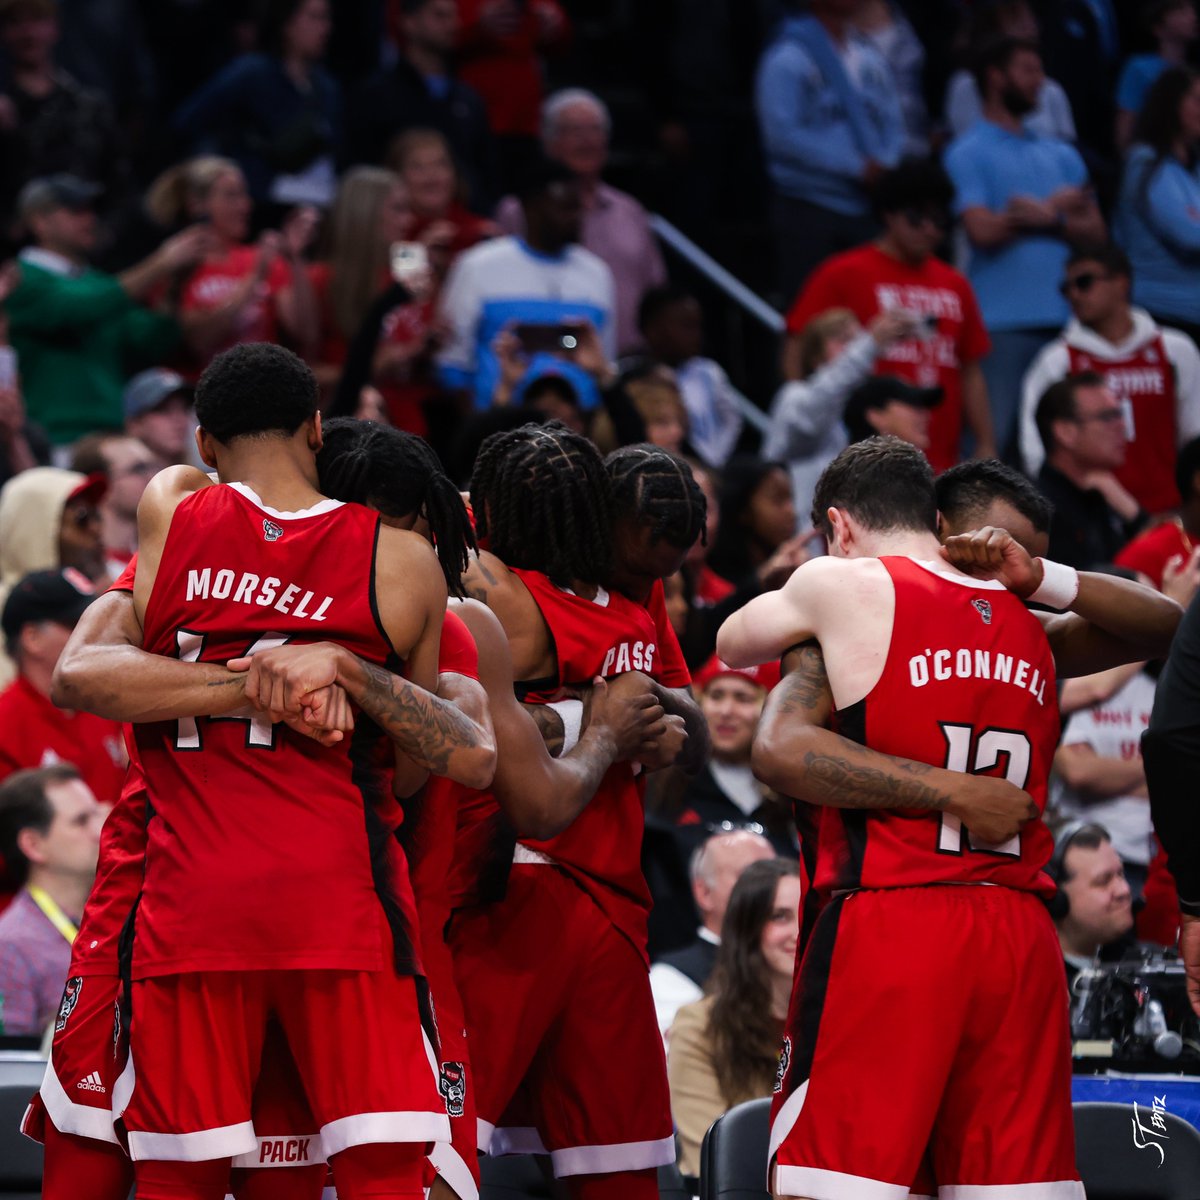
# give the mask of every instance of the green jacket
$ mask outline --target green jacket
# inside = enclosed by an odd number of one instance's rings
[[[90,432],[122,429],[124,422],[122,394],[126,381],[140,370],[158,363],[179,343],[180,331],[175,319],[147,309],[130,298],[115,277],[87,267],[78,275],[61,274],[21,256],[21,281],[7,302],[11,342],[17,352],[24,399],[30,418],[42,425],[55,445],[67,444]]]

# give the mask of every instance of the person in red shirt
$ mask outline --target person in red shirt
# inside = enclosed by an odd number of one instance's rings
[[[1182,503],[1179,514],[1163,521],[1134,539],[1119,552],[1115,560],[1118,565],[1138,571],[1147,576],[1160,589],[1189,564],[1200,545],[1200,438],[1194,438],[1182,447],[1176,460],[1174,476]],[[1181,600],[1186,604],[1189,596]]]
[[[991,413],[980,363],[991,348],[973,290],[964,276],[934,255],[948,228],[953,187],[941,168],[929,161],[907,161],[882,176],[875,191],[875,203],[884,231],[877,241],[829,258],[809,279],[788,312],[784,367],[787,378],[799,378],[799,334],[813,317],[832,308],[849,308],[864,327],[883,310],[900,309],[919,314],[926,321],[922,334],[893,343],[876,358],[876,373],[902,377],[921,387],[941,386],[945,399],[932,418],[928,459],[936,472],[958,463],[964,428],[974,441],[973,454],[984,459],[995,455]]]
[[[294,209],[280,230],[265,230],[254,244],[247,244],[253,205],[242,171],[233,161],[216,156],[200,156],[168,169],[150,187],[145,205],[151,216],[164,227],[173,227],[185,220],[207,222],[211,233],[211,248],[197,268],[183,280],[179,296],[179,318],[190,352],[189,373],[193,380],[217,353],[241,342],[286,341],[303,354],[313,350],[317,334],[316,301],[301,258],[316,230],[317,212],[309,208]]]
[[[59,571],[40,571],[27,575],[16,584],[6,600],[0,624],[19,673],[15,681],[0,694],[0,779],[20,769],[66,762],[75,766],[98,800],[104,805],[113,805],[120,794],[127,762],[119,725],[87,712],[58,709],[50,699],[53,671],[74,626],[96,594],[88,580],[74,569]]]

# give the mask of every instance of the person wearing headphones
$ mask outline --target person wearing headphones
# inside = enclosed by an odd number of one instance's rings
[[[1071,821],[1060,828],[1056,836],[1054,852],[1045,869],[1059,888],[1048,904],[1063,953],[1069,989],[1073,987],[1080,971],[1090,966],[1098,954],[1108,957],[1113,947],[1117,954],[1128,944],[1134,921],[1132,892],[1125,877],[1123,864],[1105,827],[1093,822]]]

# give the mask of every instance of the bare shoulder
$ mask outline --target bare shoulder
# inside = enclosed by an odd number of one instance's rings
[[[456,614],[467,626],[475,641],[481,655],[488,650],[494,650],[499,644],[508,645],[502,624],[492,611],[481,600],[469,599],[451,599],[449,610]]]
[[[143,494],[139,507],[139,514],[159,515],[172,513],[177,505],[188,496],[213,484],[213,480],[204,472],[190,465],[176,465],[164,469],[152,477]]]
[[[836,601],[861,592],[870,592],[888,583],[889,577],[883,564],[876,558],[859,558],[849,559],[826,555],[808,560],[795,570],[781,590],[796,596],[819,598],[828,597]]]

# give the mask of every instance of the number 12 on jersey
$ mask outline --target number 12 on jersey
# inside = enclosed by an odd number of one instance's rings
[[[945,769],[958,772],[980,774],[996,768],[1004,758],[1004,779],[1020,788],[1025,789],[1029,777],[1031,761],[1031,743],[1023,732],[989,727],[977,733],[971,725],[939,723],[947,745]],[[959,818],[943,812],[939,829],[938,851],[942,853],[960,854],[969,851],[1020,857],[1020,833],[998,846],[974,842]]]

